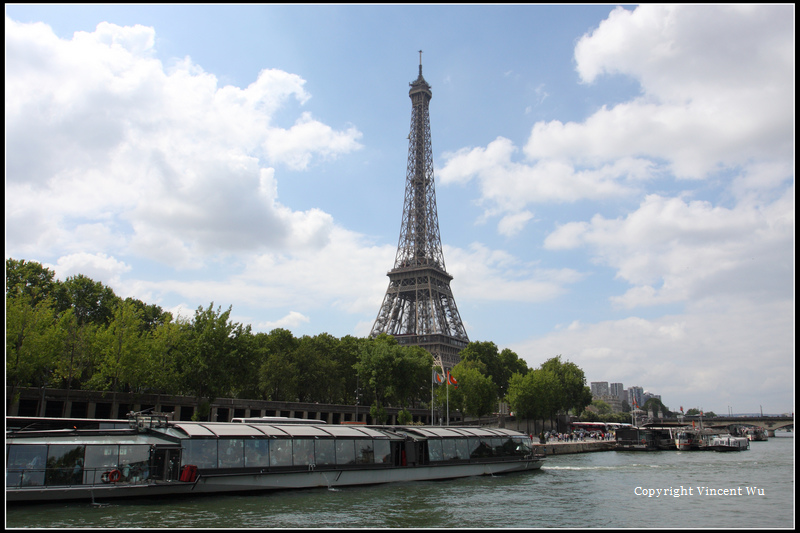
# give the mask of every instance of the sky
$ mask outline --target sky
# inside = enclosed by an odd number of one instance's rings
[[[795,56],[794,5],[439,5],[58,5],[5,5],[6,257],[41,262],[62,280],[81,273],[112,288],[119,297],[134,297],[191,320],[197,307],[232,308],[232,320],[264,332],[282,327],[300,335],[367,336],[382,304],[400,235],[411,110],[408,90],[421,64],[432,93],[430,116],[440,234],[455,301],[470,339],[512,349],[532,368],[557,355],[582,367],[589,381],[619,382],[658,394],[670,409],[697,407],[718,413],[794,413],[795,337]]]

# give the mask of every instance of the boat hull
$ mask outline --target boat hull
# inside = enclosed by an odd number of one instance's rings
[[[440,480],[487,475],[496,475],[541,469],[543,460],[533,458],[528,460],[424,466],[345,470],[341,469],[275,472],[200,475],[195,482],[162,482],[147,484],[122,484],[58,487],[22,487],[6,489],[6,502],[38,502],[76,500],[104,500],[122,498],[140,498],[173,495],[209,494],[319,488],[327,488],[417,481]]]

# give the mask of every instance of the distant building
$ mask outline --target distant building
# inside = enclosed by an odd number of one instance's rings
[[[610,392],[611,396],[616,397],[620,402],[628,400],[622,383],[610,383]]]
[[[628,393],[628,402],[632,410],[633,409],[637,408],[642,408],[644,404],[644,391],[642,387],[637,386],[633,386],[627,389]]]
[[[591,382],[590,385],[591,392],[594,399],[598,399],[602,397],[606,397],[610,396],[609,387],[608,382]]]

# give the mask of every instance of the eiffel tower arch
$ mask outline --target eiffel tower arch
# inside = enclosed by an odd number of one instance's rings
[[[432,97],[431,87],[422,76],[422,64],[420,55],[419,76],[410,86],[409,95],[412,102],[412,109],[404,203],[400,234],[394,266],[387,274],[390,280],[384,299],[370,334],[373,338],[382,333],[390,334],[402,345],[418,345],[429,351],[434,357],[435,365],[447,371],[460,361],[459,352],[470,343],[450,287],[453,277],[446,271],[440,236],[435,194],[429,113],[429,103]]]

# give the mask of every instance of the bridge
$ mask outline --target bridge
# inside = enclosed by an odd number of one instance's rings
[[[737,425],[751,427],[760,427],[765,429],[769,437],[774,437],[775,430],[784,429],[794,429],[794,416],[774,416],[766,415],[764,416],[726,416],[704,417],[702,420],[703,426],[709,428],[724,428]],[[651,421],[650,424],[683,426],[695,422],[699,424],[700,420],[700,416],[685,416],[681,419],[677,418],[656,418]]]

